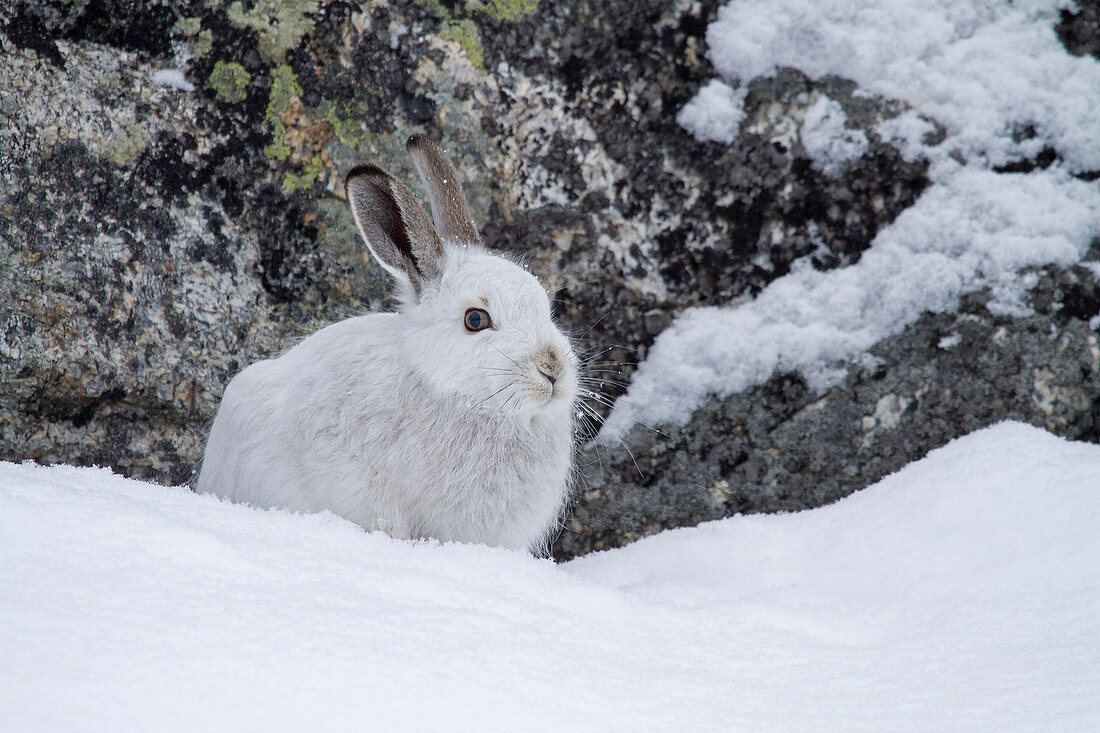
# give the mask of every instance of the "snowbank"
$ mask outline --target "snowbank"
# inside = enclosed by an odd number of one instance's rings
[[[859,91],[905,101],[914,109],[879,126],[876,134],[898,146],[906,157],[929,159],[931,185],[912,207],[879,233],[859,263],[823,274],[797,268],[765,289],[754,302],[735,308],[690,309],[661,334],[601,430],[600,441],[616,442],[636,423],[685,422],[708,394],[729,395],[763,382],[778,371],[801,371],[818,390],[835,383],[844,363],[859,359],[872,344],[901,331],[924,311],[954,310],[961,295],[990,287],[1000,312],[1019,315],[1029,311],[1022,299],[1030,280],[1017,274],[1021,267],[1076,263],[1100,231],[1100,186],[1073,178],[1071,173],[1100,169],[1100,62],[1091,57],[1074,57],[1065,51],[1054,31],[1063,0],[997,3],[958,0],[879,2],[875,0],[737,0],[723,7],[707,32],[708,55],[725,81],[721,96],[709,84],[681,111],[680,124],[701,139],[733,139],[731,119],[739,125],[747,82],[791,66],[816,79],[829,73],[856,81]],[[863,133],[846,128],[840,106],[824,97],[809,107],[801,132],[803,146],[826,175],[837,175],[867,148]],[[994,173],[993,167],[1034,156],[1048,146],[1062,157],[1051,169],[1016,175]],[[924,118],[937,120],[947,132],[941,143],[925,145],[922,138],[932,127]]]
[[[824,509],[791,515],[738,517],[656,537],[562,566],[486,547],[393,541],[328,515],[296,515],[227,504],[207,496],[125,480],[104,470],[0,464],[0,708],[7,729],[426,729],[717,729],[767,730],[1096,729],[1100,719],[1100,446],[1069,443],[1020,424],[1002,424],[955,442],[859,494]]]

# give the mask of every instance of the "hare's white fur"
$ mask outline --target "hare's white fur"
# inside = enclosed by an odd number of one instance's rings
[[[574,404],[577,385],[575,356],[569,342],[553,322],[548,297],[536,279],[522,268],[477,246],[447,242],[436,262],[439,275],[413,289],[396,274],[403,288],[399,312],[360,316],[326,327],[278,357],[248,366],[228,384],[210,434],[196,489],[257,506],[333,512],[370,529],[381,529],[398,538],[424,537],[542,550],[563,509],[571,472]],[[494,327],[470,333],[464,325],[465,313],[473,307],[488,311]]]

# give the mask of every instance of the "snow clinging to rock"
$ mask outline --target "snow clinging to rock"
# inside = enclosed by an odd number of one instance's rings
[[[609,443],[621,438],[635,423],[684,422],[708,395],[727,396],[763,382],[779,371],[801,372],[817,390],[830,386],[873,344],[904,329],[926,311],[952,311],[962,295],[989,288],[994,312],[1011,316],[1030,313],[1024,296],[1032,282],[1020,268],[1078,262],[1100,231],[1100,188],[1072,174],[1100,168],[1100,61],[1068,54],[1052,29],[1065,2],[1044,0],[1024,4],[974,3],[964,0],[883,3],[845,0],[741,0],[725,5],[707,31],[708,55],[726,83],[742,87],[787,65],[816,79],[830,73],[857,82],[860,92],[901,100],[916,108],[878,126],[876,133],[897,144],[907,159],[928,158],[930,185],[914,205],[879,232],[857,264],[824,273],[803,266],[772,282],[753,301],[739,306],[688,309],[658,338],[606,422],[598,439]],[[826,175],[837,175],[868,143],[864,132],[847,129],[839,104],[822,97],[808,110],[800,138],[816,164]],[[701,138],[708,107],[722,121],[729,115],[703,91],[681,112],[681,124]],[[1029,173],[999,173],[993,168],[1036,155],[1047,146],[1057,151],[1061,161]],[[946,137],[932,145],[924,142],[932,125],[921,117],[930,117],[945,127]]]
[[[823,95],[807,109],[805,119],[800,130],[800,137],[803,146],[810,155],[816,168],[832,178],[839,175],[850,162],[859,158],[867,151],[869,144],[866,135],[860,130],[846,128],[846,116],[839,103]]]

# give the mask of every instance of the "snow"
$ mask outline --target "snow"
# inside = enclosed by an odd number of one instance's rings
[[[962,342],[962,338],[961,334],[955,333],[938,340],[937,347],[944,350],[949,350],[960,344]]]
[[[1026,425],[1004,423],[961,439],[833,506],[798,514],[738,517],[656,536],[561,566],[524,555],[480,546],[396,541],[325,514],[305,515],[233,505],[186,491],[127,480],[103,470],[0,463],[0,704],[6,729],[358,729],[551,730],[1088,730],[1100,724],[1100,446],[1066,442]]]
[[[1019,273],[1020,268],[1078,262],[1100,231],[1100,186],[1074,178],[1071,173],[1100,169],[1100,61],[1067,54],[1053,30],[1065,1],[1043,0],[1012,3],[964,0],[910,0],[888,3],[866,0],[736,0],[723,7],[707,30],[708,55],[733,93],[786,65],[817,79],[829,73],[856,81],[858,92],[902,100],[914,108],[877,126],[875,133],[898,146],[906,159],[927,158],[931,184],[913,205],[879,233],[857,264],[822,274],[801,266],[773,282],[753,301],[739,306],[688,309],[659,336],[597,437],[604,444],[618,441],[635,423],[684,423],[709,395],[727,396],[764,382],[778,371],[800,371],[817,390],[835,384],[846,364],[864,359],[869,346],[904,329],[926,311],[952,311],[962,295],[989,288],[995,314],[1019,316],[1031,313],[1025,297],[1036,276]],[[822,98],[809,108],[801,132],[804,146],[825,173],[833,176],[862,151],[863,140],[844,125],[843,112],[834,101]],[[1048,169],[1025,174],[997,174],[992,167],[1033,156],[1049,145],[1063,158]],[[690,104],[690,131],[706,130],[708,107],[724,122],[732,113],[701,92]],[[944,126],[946,137],[933,146],[926,142],[932,119]]]
[[[707,83],[698,93],[680,112],[677,117],[677,122],[699,139],[728,143],[733,142],[744,116],[743,103],[746,93],[745,89],[734,89],[720,80],[715,79]]]
[[[1100,92],[1100,65],[1093,58],[1068,55],[1053,30],[1063,8],[1071,4],[1063,0],[1030,0],[1008,4],[999,0],[900,0],[886,4],[877,0],[736,0],[724,6],[706,32],[708,56],[725,80],[743,84],[755,78],[770,76],[780,67],[795,67],[814,79],[833,74],[856,81],[862,92],[907,101],[948,128],[949,135],[944,147],[993,166],[1036,154],[1048,143],[1061,152],[1075,171],[1100,169],[1100,117],[1095,114],[1097,96]],[[1036,128],[1036,138],[1017,141],[1014,133],[1030,125]]]
[[[800,129],[800,137],[804,148],[810,156],[814,166],[829,177],[835,177],[842,173],[850,162],[859,158],[868,150],[869,144],[867,137],[862,131],[846,128],[847,117],[839,104],[826,96],[822,96],[807,109],[803,124]]]
[[[163,69],[154,73],[153,77],[153,81],[157,86],[172,88],[187,92],[193,92],[195,88],[194,85],[187,81],[182,71],[175,69]]]

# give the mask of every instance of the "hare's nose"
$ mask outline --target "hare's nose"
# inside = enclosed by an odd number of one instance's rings
[[[559,350],[553,346],[546,346],[539,351],[535,359],[535,366],[539,373],[546,377],[552,386],[565,373],[566,363]]]

